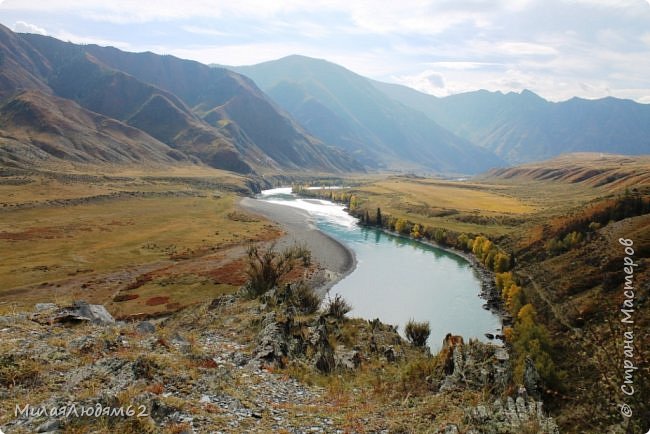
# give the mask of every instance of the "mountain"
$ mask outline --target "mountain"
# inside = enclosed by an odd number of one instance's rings
[[[75,102],[50,95],[37,90],[22,91],[0,107],[0,164],[16,167],[25,167],[35,162],[46,163],[55,158],[67,162],[113,164],[127,163],[136,164],[157,164],[164,165],[182,161],[188,162],[188,158],[183,154],[172,149],[142,131],[110,118],[84,109]]]
[[[546,159],[568,152],[598,152],[637,155],[650,153],[650,105],[610,97],[596,100],[588,100],[577,98],[558,103],[550,102],[527,90],[520,93],[489,92],[484,90],[460,94],[439,98],[419,92],[404,86],[373,82],[376,88],[392,98],[412,108],[420,111],[454,133],[476,144],[491,150],[510,163],[515,164]]]
[[[121,159],[127,147],[139,148],[130,153],[146,162],[191,161],[242,173],[291,170],[309,170],[325,172],[358,171],[364,168],[347,154],[312,137],[285,112],[276,105],[249,79],[231,71],[214,69],[196,62],[148,53],[126,53],[113,48],[66,43],[47,36],[14,33],[0,25],[0,119],[11,119],[17,106],[10,101],[24,91],[30,92],[22,97],[30,101],[35,111],[45,115],[37,117],[42,124],[16,124],[4,121],[0,126],[3,160],[27,165],[29,155],[52,159],[82,161],[89,164],[104,164],[104,160],[90,150],[90,144],[94,142],[99,149],[106,148],[113,164],[133,163],[132,158]],[[115,129],[104,128],[108,124],[131,128],[128,134],[138,140],[121,140]],[[78,124],[56,114],[56,105],[82,115],[74,117]],[[43,130],[59,132],[64,141],[51,134],[42,134]],[[82,157],[78,152],[82,147],[88,153]],[[87,121],[102,115],[101,121]]]
[[[296,119],[312,134],[325,142],[338,146],[347,151],[368,166],[376,168],[430,170],[442,172],[475,173],[504,164],[494,154],[463,139],[446,130],[420,112],[396,101],[377,89],[371,81],[344,68],[326,61],[300,56],[290,56],[285,58],[256,65],[230,68],[253,79],[255,83]]]

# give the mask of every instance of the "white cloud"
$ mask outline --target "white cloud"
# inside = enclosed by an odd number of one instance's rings
[[[493,52],[514,56],[544,56],[557,54],[557,50],[551,47],[535,43],[525,42],[506,42],[495,45]]]
[[[647,32],[640,36],[640,40],[647,46],[650,47],[650,32]],[[650,0],[647,1],[650,2]]]
[[[440,73],[430,70],[426,70],[419,74],[408,76],[401,76],[393,77],[392,81],[415,89],[421,92],[441,97],[449,95],[450,91],[447,87],[444,75]]]
[[[123,50],[132,50],[133,46],[128,42],[111,39],[108,39],[90,36],[80,35],[75,34],[65,31],[53,32],[52,36],[63,41],[79,44],[94,44],[102,46],[110,46],[122,49]]]
[[[181,27],[181,29],[189,33],[212,36],[226,36],[227,33],[211,28],[191,25],[186,25]]]
[[[528,88],[554,100],[576,95],[586,97],[607,93],[640,99],[650,94],[650,0],[403,0],[399,2],[384,0],[285,0],[279,1],[257,0],[226,1],[200,0],[157,0],[154,6],[149,2],[81,0],[4,0],[1,15],[30,27],[36,21],[40,27],[28,31],[46,30],[53,36],[74,42],[116,46],[128,50],[146,50],[198,60],[204,63],[251,64],[296,54],[327,59],[371,78],[397,81],[439,95],[482,88],[507,91]]]
[[[17,21],[13,27],[13,32],[26,33],[32,33],[36,34],[47,35],[47,33],[45,29],[33,24],[22,21]]]

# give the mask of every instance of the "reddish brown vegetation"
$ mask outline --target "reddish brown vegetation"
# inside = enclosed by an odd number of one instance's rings
[[[113,302],[122,302],[132,300],[139,298],[139,294],[118,294],[113,298]]]
[[[157,296],[155,297],[149,298],[145,303],[146,305],[151,306],[155,306],[169,303],[169,297],[165,296]]]

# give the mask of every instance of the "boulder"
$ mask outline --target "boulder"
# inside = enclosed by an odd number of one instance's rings
[[[94,324],[103,325],[115,324],[115,320],[103,305],[91,305],[84,301],[77,301],[71,306],[60,309],[56,312],[53,318],[54,322],[67,323],[90,322]]]
[[[154,325],[151,322],[147,321],[141,321],[136,327],[136,331],[141,334],[149,334],[154,333],[156,329]]]

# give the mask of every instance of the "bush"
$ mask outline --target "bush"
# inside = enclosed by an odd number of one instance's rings
[[[249,277],[249,281],[246,287],[246,295],[251,298],[255,298],[278,286],[280,280],[294,269],[298,260],[301,259],[304,266],[308,266],[311,261],[311,252],[303,246],[295,245],[280,252],[276,251],[274,243],[265,250],[261,250],[256,245],[250,245],[247,251],[248,259],[248,266],[247,273]]]
[[[409,320],[405,328],[405,333],[407,338],[414,346],[419,347],[424,347],[428,338],[430,334],[430,327],[429,322],[417,322],[413,320]]]
[[[303,282],[300,282],[293,291],[292,303],[302,314],[311,314],[317,311],[321,303],[321,299],[312,288]]]
[[[347,313],[351,311],[352,307],[344,300],[340,294],[337,294],[334,299],[330,299],[329,302],[327,311],[328,315],[329,315],[337,319],[343,319]]]

